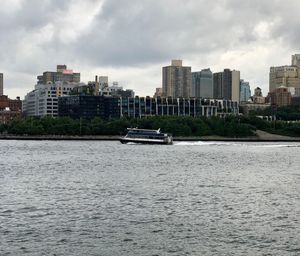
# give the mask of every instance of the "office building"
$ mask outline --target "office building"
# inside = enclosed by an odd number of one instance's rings
[[[300,95],[300,54],[294,54],[296,55],[292,55],[292,65],[288,65],[275,67],[270,67],[269,80],[269,91],[271,92],[280,87],[283,86],[293,90],[296,95]]]
[[[107,118],[116,118],[125,117],[140,118],[150,116],[190,116],[195,117],[204,116],[208,117],[215,116],[222,116],[230,114],[238,114],[239,106],[238,102],[223,100],[192,98],[183,98],[159,97],[155,98],[149,97],[128,97],[124,98],[120,97],[90,96],[66,96],[59,98],[59,116],[67,116],[75,118],[92,118],[96,117]]]
[[[11,99],[6,95],[0,95],[0,123],[4,123],[4,124],[8,123],[17,118],[21,118],[22,112],[22,102],[18,96],[16,99]]]
[[[96,117],[105,118],[109,118],[120,117],[120,106],[119,97],[92,96],[85,96],[80,95],[76,96],[70,96],[60,97],[58,102],[59,110],[59,116],[66,116],[74,118],[79,118],[83,117],[84,118],[91,119]]]
[[[249,82],[247,82],[241,79],[240,82],[240,102],[246,102],[250,99],[251,95],[250,85]]]
[[[11,99],[6,95],[1,95],[0,98],[0,110],[5,110],[17,111],[21,111],[22,109],[22,102],[18,96],[16,99]]]
[[[124,90],[122,86],[119,86],[118,82],[113,82],[112,84],[108,83],[106,87],[103,87],[100,91],[100,95],[105,96],[125,97],[133,97],[135,96],[135,92],[133,90],[129,89]]]
[[[73,70],[69,70],[66,65],[57,65],[56,72],[52,72],[48,71],[44,72],[43,75],[37,77],[37,83],[34,88],[31,92],[27,93],[23,102],[23,111],[26,116],[46,116],[44,115],[57,116],[58,114],[58,97],[69,94],[73,88],[80,86],[80,73],[74,73]]]
[[[79,83],[80,81],[80,73],[76,73],[72,71],[74,70],[69,69],[68,70],[66,65],[57,65],[57,71],[55,72],[51,71],[47,71],[43,72],[43,75],[41,75],[37,76],[38,84],[54,84],[57,82],[75,83]]]
[[[109,86],[108,83],[108,76],[99,76],[100,91],[101,90],[102,90],[107,87]]]
[[[222,72],[214,73],[213,76],[213,86],[214,98],[229,100],[235,101],[239,101],[240,99],[240,71],[232,70],[228,69],[224,69],[224,71]]]
[[[167,66],[162,68],[162,80],[163,96],[168,97],[174,97],[172,98],[182,97],[186,98],[190,97],[191,93],[192,80],[191,71],[191,67],[186,67],[182,66],[182,60],[172,60],[171,66]]]
[[[8,123],[16,118],[20,118],[22,114],[22,101],[20,100],[20,96],[15,99],[9,99],[7,95],[3,95],[3,74],[0,74],[0,123]]]
[[[58,115],[58,97],[69,94],[74,88],[80,85],[76,83],[69,83],[57,82],[53,84],[37,84],[34,90],[28,93],[27,94],[23,102],[23,111],[26,116],[44,116],[48,115],[54,117]]]
[[[199,72],[192,72],[192,84],[191,97],[206,98],[213,98],[213,75],[210,69],[204,69]]]
[[[3,94],[3,86],[4,88],[3,81],[3,73],[0,73],[0,96],[4,95]]]
[[[292,97],[287,87],[281,86],[280,87],[275,89],[271,92],[269,92],[268,97],[270,102],[272,106],[280,107],[284,106],[288,106],[291,105],[292,101]]]
[[[27,93],[23,102],[23,111],[26,116],[46,116],[44,115],[54,116],[54,117],[58,115],[58,97],[69,94],[74,88],[83,85],[80,81],[80,73],[74,73],[73,70],[68,70],[66,65],[57,65],[57,72],[51,72],[49,71],[43,72],[43,75],[37,77],[38,81],[34,88],[31,92]]]
[[[298,66],[296,67],[300,68],[300,54],[294,54],[296,55],[292,55],[292,66]]]

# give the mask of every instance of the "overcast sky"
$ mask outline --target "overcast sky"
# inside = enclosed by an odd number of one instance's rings
[[[265,95],[268,90],[268,75],[270,66],[290,64],[292,54],[300,52],[300,0],[132,0],[0,0],[0,72],[4,73],[4,93],[13,98],[18,95],[22,97],[35,87],[36,77],[44,71],[55,71],[57,64],[66,64],[71,69],[81,73],[82,82],[93,80],[95,75],[108,75],[110,81],[118,81],[126,89],[134,89],[139,96],[153,95],[155,88],[161,86],[161,67],[169,65],[171,59],[182,59],[184,64],[192,67],[192,71],[198,71],[204,68],[211,68],[213,72],[221,71],[225,68],[240,70],[242,78],[250,82],[252,90],[257,86],[261,86]]]

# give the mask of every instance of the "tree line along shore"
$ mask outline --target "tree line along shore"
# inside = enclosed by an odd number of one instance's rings
[[[96,136],[101,135],[105,136],[124,135],[128,127],[137,127],[143,129],[156,129],[160,128],[164,132],[170,133],[175,137],[186,137],[217,136],[236,138],[250,137],[256,135],[256,130],[261,130],[269,133],[296,137],[300,137],[300,123],[294,120],[300,120],[300,108],[286,111],[283,109],[275,114],[281,120],[274,121],[267,121],[255,116],[258,114],[273,114],[275,113],[268,113],[269,109],[264,112],[254,113],[248,116],[238,116],[214,117],[210,118],[202,117],[160,116],[155,116],[135,119],[129,118],[110,119],[106,120],[97,117],[92,119],[74,119],[67,117],[58,117],[54,118],[48,116],[40,118],[34,117],[30,117],[22,119],[17,119],[7,124],[0,124],[0,134],[5,135],[30,136],[55,135],[68,136]]]

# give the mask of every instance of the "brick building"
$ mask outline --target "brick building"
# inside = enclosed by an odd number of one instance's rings
[[[0,123],[6,123],[16,118],[20,118],[21,116],[22,106],[22,102],[19,97],[17,99],[13,100],[8,98],[9,97],[5,95],[1,95],[0,98]]]
[[[270,102],[272,106],[276,106],[278,107],[291,105],[292,96],[288,89],[288,87],[282,86],[281,86],[271,91],[273,92],[269,92],[268,96],[269,102]]]

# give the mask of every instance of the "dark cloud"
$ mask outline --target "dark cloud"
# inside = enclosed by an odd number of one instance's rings
[[[209,54],[215,51],[227,51],[238,47],[243,44],[249,44],[258,40],[255,29],[261,22],[271,23],[286,19],[289,13],[280,13],[282,1],[263,2],[259,1],[239,1],[235,0],[229,1],[182,1],[172,0],[154,1],[146,0],[142,1],[136,0],[129,1],[110,0],[104,2],[102,10],[96,17],[86,36],[87,40],[75,44],[74,49],[79,52],[81,57],[87,61],[92,60],[96,64],[102,65],[123,66],[131,65],[136,66],[147,63],[157,63],[168,60],[174,56],[186,57],[190,55],[202,55]],[[281,33],[276,33],[276,28],[268,27],[273,30],[269,32],[274,40],[284,36],[285,31],[280,30]],[[295,1],[288,1],[295,10],[299,11],[299,4]]]

